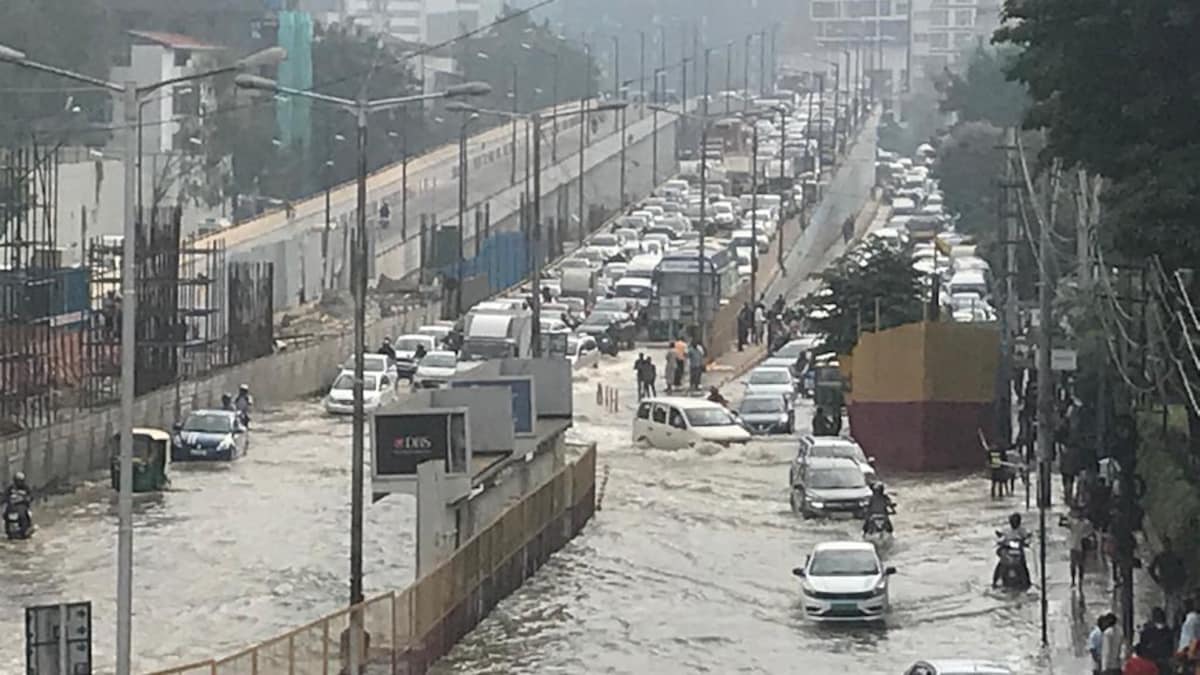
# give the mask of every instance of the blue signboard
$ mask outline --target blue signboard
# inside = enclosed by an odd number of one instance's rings
[[[501,387],[508,388],[511,392],[514,427],[514,431],[516,435],[533,434],[536,418],[533,382],[530,376],[500,376],[499,377],[478,379],[452,379],[449,383],[452,388],[491,387]]]

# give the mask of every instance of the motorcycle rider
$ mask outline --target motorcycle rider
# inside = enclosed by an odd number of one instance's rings
[[[31,526],[29,506],[30,502],[30,490],[24,473],[18,471],[13,476],[11,484],[5,490],[3,502],[0,506],[0,512],[7,514],[9,510],[24,506],[21,517],[24,522],[21,523],[23,529],[27,532]]]
[[[391,361],[396,361],[396,353],[394,348],[391,343],[391,340],[388,336],[383,339],[382,345],[377,352],[378,354],[388,356]]]
[[[863,534],[867,534],[873,515],[882,515],[884,519],[883,532],[892,533],[894,529],[889,515],[895,513],[895,504],[886,493],[884,483],[874,483],[872,487],[872,494],[867,506],[863,526]]]
[[[1018,541],[1023,549],[1029,544],[1030,535],[1022,526],[1021,514],[1013,513],[1009,518],[1010,529],[998,533],[998,549],[1003,547],[1011,541]],[[1032,583],[1026,559],[1022,551],[1021,561],[1022,567],[1022,578],[1026,586]],[[999,587],[1001,580],[1002,566],[999,561],[995,568],[993,578],[993,587]]]
[[[250,411],[253,405],[253,399],[249,391],[249,386],[246,384],[242,384],[234,401],[234,407],[238,412],[243,424],[248,427],[250,422]]]
[[[232,396],[228,393],[223,393],[221,397],[221,409],[228,411],[234,411],[235,409]]]

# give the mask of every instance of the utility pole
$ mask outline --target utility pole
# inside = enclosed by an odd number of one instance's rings
[[[759,58],[759,62],[760,96],[767,96],[767,80],[766,57],[767,48],[766,35],[766,30],[759,31],[759,45],[760,49]]]
[[[652,179],[651,184],[652,188],[657,185],[658,165],[658,111],[657,107],[660,103],[659,99],[660,95],[659,84],[660,80],[665,73],[660,67],[654,71],[653,100],[655,105],[652,109]]]
[[[623,98],[621,94],[620,67],[620,47],[619,36],[613,34],[612,38],[613,48],[613,89],[612,100],[617,100]],[[620,119],[614,115],[614,131],[620,131]],[[622,200],[623,198],[623,187],[622,189]]]
[[[707,141],[709,121],[709,79],[711,47],[704,52],[703,117],[701,121],[700,164],[701,200],[700,209],[698,265],[698,279],[696,311],[696,337],[703,345],[705,334],[704,308],[705,304],[705,284],[706,280],[704,270],[705,253],[707,194]]]
[[[515,115],[511,125],[511,147],[513,148],[511,166],[510,185],[516,185],[517,179],[517,152],[516,152],[518,136],[517,120]],[[514,62],[512,66],[512,111],[514,115],[519,112],[518,65]]]
[[[784,250],[786,224],[787,218],[782,216],[785,200],[787,183],[785,179],[786,154],[781,151],[779,164],[780,206],[779,237],[778,256],[777,263],[781,274],[786,276],[786,270],[784,266],[785,257]],[[783,108],[778,108],[781,124],[781,138],[787,140],[787,114]]]
[[[748,111],[749,107],[750,75],[750,50],[752,40],[755,34],[751,32],[745,36],[743,55],[743,87],[744,91],[743,100],[743,111]]]
[[[541,203],[542,199],[541,186],[541,118],[535,111],[525,123],[532,128],[532,149],[533,157],[532,188],[533,192],[527,204],[531,212],[530,233],[530,247],[532,251],[532,290],[531,305],[533,318],[532,323],[532,353],[534,357],[542,357],[540,320],[541,316],[541,274],[542,262],[541,239]]]
[[[584,42],[586,70],[585,92],[580,104],[580,142],[578,164],[578,210],[580,242],[584,241],[586,232],[585,209],[585,196],[584,192],[585,180],[585,154],[587,131],[589,121],[587,107],[592,94],[591,89],[592,57],[590,44]]]
[[[1004,271],[1004,306],[1000,314],[1001,362],[998,374],[996,390],[997,410],[994,443],[1006,444],[1012,441],[1012,388],[1014,337],[1017,326],[1016,286],[1015,282],[1017,258],[1014,249],[1020,237],[1018,221],[1018,188],[1016,166],[1015,128],[1010,127],[1005,130],[1003,150],[1004,154],[1004,175],[1001,187],[1001,217],[1004,224],[1004,241],[1001,266]]]
[[[752,135],[751,170],[751,189],[752,193],[751,216],[751,237],[752,241],[751,250],[750,290],[751,302],[757,304],[757,286],[758,248],[757,235],[758,231],[757,222],[758,167],[758,152],[759,134],[757,120],[751,119],[753,127]]]
[[[729,41],[726,47],[727,51],[726,62],[725,103],[725,114],[728,115],[730,111],[732,83],[732,70],[733,48],[734,44],[733,41]]]
[[[1054,288],[1052,276],[1051,258],[1053,251],[1050,235],[1053,219],[1053,203],[1057,195],[1057,166],[1051,180],[1056,184],[1052,190],[1050,222],[1039,222],[1039,303],[1040,325],[1038,333],[1037,366],[1037,449],[1038,471],[1039,540],[1039,562],[1041,581],[1041,634],[1043,647],[1048,644],[1048,628],[1047,624],[1048,604],[1046,584],[1046,515],[1050,500],[1050,463],[1052,459],[1052,450],[1054,405],[1053,378],[1051,360],[1053,319],[1052,314],[1052,303]]]
[[[645,30],[639,31],[639,92],[642,102],[640,119],[644,118],[644,113],[646,100],[645,74],[646,74],[645,54],[646,50],[646,41]]]
[[[681,111],[685,114],[679,117],[679,133],[675,143],[675,159],[678,160],[680,155],[680,150],[683,145],[680,137],[686,140],[686,133],[688,126],[688,119],[687,115],[688,111],[687,79],[687,71],[689,58],[682,58],[681,69]]]
[[[1078,276],[1080,287],[1087,290],[1091,285],[1090,240],[1090,226],[1092,215],[1092,203],[1087,174],[1084,169],[1077,169],[1078,187],[1076,202],[1077,248],[1077,255],[1079,267]]]

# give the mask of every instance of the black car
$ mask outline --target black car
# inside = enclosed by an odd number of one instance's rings
[[[788,399],[779,395],[754,395],[744,397],[738,406],[737,413],[744,426],[753,434],[790,434],[794,432],[794,411]]]
[[[635,323],[628,313],[606,310],[592,312],[577,328],[577,332],[595,337],[603,352],[606,342],[611,342],[613,351],[608,353],[614,353],[623,346],[628,349],[634,348],[636,327]]]

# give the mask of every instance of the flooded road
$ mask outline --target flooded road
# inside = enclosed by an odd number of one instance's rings
[[[892,612],[883,627],[817,626],[804,619],[797,580],[790,572],[819,541],[859,538],[857,521],[805,521],[789,511],[788,466],[796,450],[795,440],[759,440],[739,449],[665,451],[631,446],[630,429],[635,393],[625,386],[622,413],[605,416],[582,393],[602,379],[609,385],[630,380],[632,355],[585,375],[592,383],[577,385],[575,435],[598,442],[600,470],[609,472],[601,509],[585,530],[472,633],[439,665],[438,673],[900,673],[916,659],[948,656],[990,658],[1009,663],[1020,673],[1082,672],[1071,645],[1083,641],[1069,632],[1065,532],[1053,525],[1050,532],[1051,618],[1051,651],[1040,651],[1040,608],[1036,590],[1018,597],[990,590],[993,533],[1014,510],[1024,511],[1024,499],[990,500],[987,482],[980,476],[932,477],[883,476],[898,504],[896,543],[885,559],[899,569],[891,584]],[[804,407],[797,416],[802,433],[807,431],[811,408]],[[1036,530],[1036,511],[1025,515]],[[741,389],[730,383],[726,395]]]
[[[163,494],[135,497],[134,664],[137,672],[235,652],[258,640],[277,635],[343,606],[348,596],[350,420],[327,417],[317,401],[301,401],[257,413],[247,456],[231,464],[171,464],[171,490]],[[24,606],[86,599],[93,602],[94,659],[101,672],[112,672],[115,637],[116,496],[106,483],[87,484],[72,494],[34,505],[39,530],[28,542],[0,542],[0,632],[10,638],[0,643],[0,673],[18,673],[24,669]],[[365,586],[367,594],[404,587],[412,579],[415,501],[398,495],[367,507],[364,533]]]

